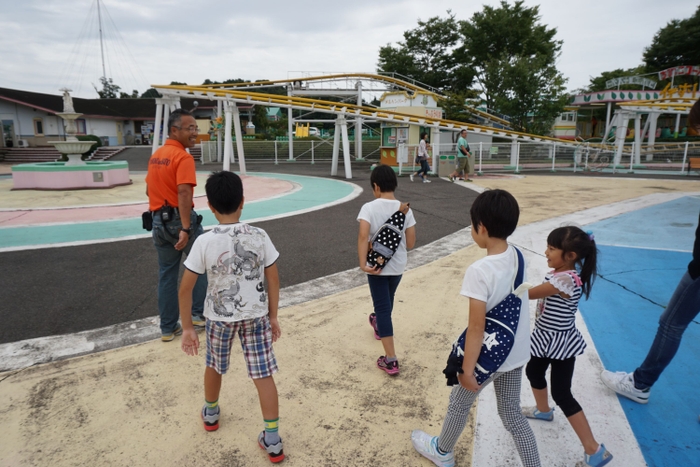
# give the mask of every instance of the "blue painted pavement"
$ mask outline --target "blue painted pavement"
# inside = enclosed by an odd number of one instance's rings
[[[614,371],[633,371],[644,359],[655,336],[658,320],[690,260],[700,205],[700,197],[685,197],[674,201],[628,213],[586,226],[594,233],[599,249],[599,276],[593,287],[590,299],[580,304],[582,314],[605,368]],[[623,409],[649,466],[700,466],[700,345],[700,322],[697,318],[686,330],[678,353],[652,389],[649,404],[641,405],[620,397]]]

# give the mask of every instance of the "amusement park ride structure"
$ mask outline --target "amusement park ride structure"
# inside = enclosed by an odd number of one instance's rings
[[[440,131],[455,132],[465,129],[469,132],[511,140],[515,148],[516,142],[533,142],[550,143],[562,146],[579,146],[581,142],[524,133],[510,129],[510,123],[503,119],[471,107],[466,110],[492,126],[480,125],[426,116],[419,116],[392,110],[361,105],[363,92],[383,92],[402,91],[408,94],[427,93],[440,97],[434,90],[393,76],[364,73],[345,73],[295,77],[282,80],[192,86],[182,85],[157,85],[153,86],[163,97],[156,100],[156,115],[153,151],[160,145],[160,130],[162,123],[168,119],[169,112],[180,107],[180,97],[203,98],[217,101],[219,116],[226,114],[223,148],[223,169],[229,170],[233,154],[232,123],[235,131],[240,173],[246,173],[241,126],[237,104],[271,106],[288,109],[288,131],[292,135],[294,126],[293,110],[324,113],[335,116],[335,126],[331,172],[332,177],[337,175],[341,143],[346,178],[352,178],[348,132],[348,123],[355,123],[355,158],[362,159],[362,122],[400,123],[430,128],[432,143],[440,142]],[[617,127],[615,164],[619,163],[629,120],[635,117],[635,128],[640,125],[642,114],[649,114],[646,125],[653,125],[659,113],[688,113],[692,103],[689,99],[666,99],[647,101],[633,101],[622,103],[614,118]],[[354,103],[329,101],[305,96],[333,96],[353,99]],[[282,87],[287,88],[287,95],[283,95],[264,92],[265,88]],[[289,139],[289,158],[293,159],[293,138]],[[635,152],[638,159],[641,141],[635,145]],[[644,132],[635,131],[636,139]],[[591,146],[605,147],[605,142]],[[310,122],[302,117],[295,121]],[[439,156],[434,149],[433,158]]]

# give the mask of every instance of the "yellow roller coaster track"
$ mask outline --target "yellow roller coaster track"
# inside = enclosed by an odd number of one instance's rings
[[[636,101],[620,102],[618,105],[624,109],[633,110],[645,110],[666,111],[679,112],[683,113],[689,111],[696,101],[696,99],[690,98],[670,98],[667,99],[640,100]]]
[[[363,79],[381,82],[401,88],[408,91],[434,95],[436,99],[446,97],[404,80],[387,76],[367,73],[345,73],[343,74],[337,74],[279,80],[272,80],[253,82],[202,85],[199,87],[204,87],[216,89],[247,88],[251,88],[267,86],[281,85],[298,82],[312,82],[327,81],[347,79]],[[510,128],[512,123],[501,118],[470,106],[464,105],[469,112],[481,117]]]
[[[221,88],[228,85],[219,85],[189,86],[177,85],[152,85],[156,90],[165,96],[172,95],[191,98],[204,98],[228,101],[239,103],[282,107],[302,110],[322,112],[347,117],[360,117],[390,123],[403,123],[456,131],[463,129],[476,133],[482,133],[498,137],[530,142],[556,142],[564,145],[575,146],[579,144],[568,140],[529,134],[505,129],[499,129],[457,121],[438,119],[350,104],[307,98]]]

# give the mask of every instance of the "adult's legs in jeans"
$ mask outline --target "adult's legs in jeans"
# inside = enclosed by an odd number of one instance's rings
[[[521,413],[520,398],[522,375],[522,367],[503,373],[498,373],[493,382],[497,401],[498,413],[504,426],[512,435],[524,467],[537,467],[541,465],[536,441],[532,430],[525,416]]]
[[[161,332],[165,334],[173,332],[176,328],[179,316],[177,289],[179,271],[182,252],[175,250],[174,246],[167,242],[161,242],[162,238],[156,239],[156,233],[154,227],[154,238],[156,248],[158,255],[159,273],[158,288],[158,306],[160,318],[160,324]]]
[[[689,324],[700,312],[700,278],[693,280],[686,270],[659,321],[659,326],[655,338],[646,358],[640,367],[635,370],[634,375],[635,386],[639,389],[645,389],[651,387],[658,379],[661,374],[674,357],[679,347],[684,332]]]
[[[208,285],[206,273],[198,276],[193,292],[192,315],[194,317],[202,318],[203,316],[204,301],[206,297],[207,285]],[[202,225],[198,223],[190,240],[184,250],[187,256],[189,254],[196,238],[204,233]],[[191,225],[195,226],[196,220],[196,215],[193,210]]]
[[[392,313],[395,293],[402,277],[401,275],[396,276],[368,275],[368,282],[373,302],[374,310],[377,321],[377,329],[383,345],[386,357],[396,357],[393,339],[393,334]]]

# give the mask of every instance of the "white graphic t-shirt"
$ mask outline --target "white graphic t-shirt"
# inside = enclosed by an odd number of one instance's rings
[[[188,269],[197,274],[207,274],[208,283],[206,300],[204,306],[204,316],[209,320],[231,322],[258,318],[268,314],[267,294],[264,288],[264,269],[275,263],[280,255],[264,230],[244,223],[218,225],[210,231],[199,236],[194,243],[184,265]]]

